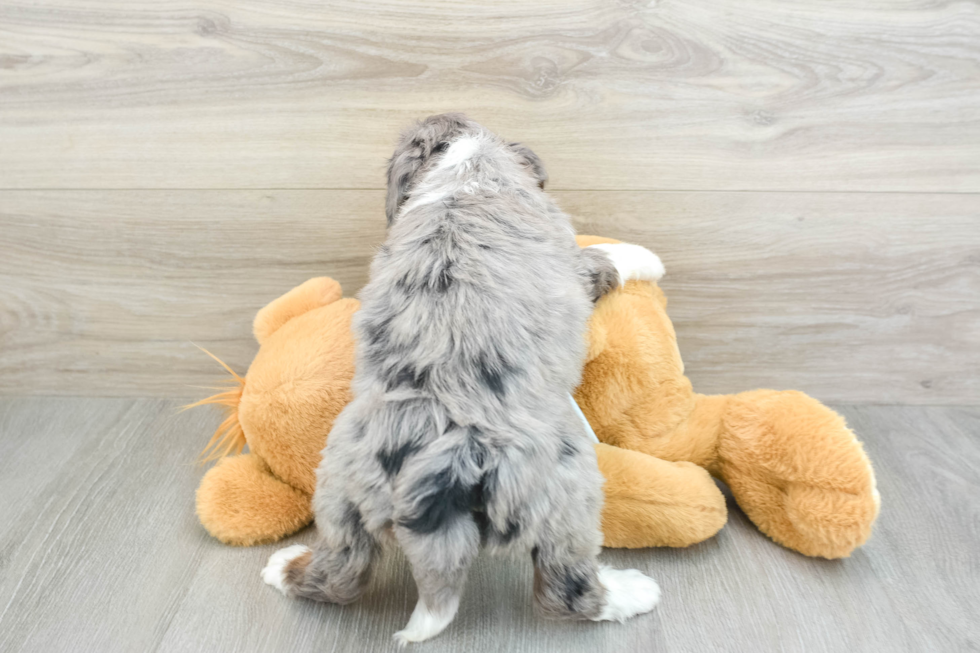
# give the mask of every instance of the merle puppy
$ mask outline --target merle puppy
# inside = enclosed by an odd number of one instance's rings
[[[635,570],[616,570],[598,566],[602,476],[569,395],[580,381],[592,302],[628,278],[657,279],[664,271],[657,256],[636,245],[608,245],[578,249],[570,222],[543,191],[546,172],[531,150],[505,141],[460,114],[444,114],[421,121],[402,135],[388,169],[387,204],[388,236],[374,260],[354,324],[358,344],[353,400],[336,420],[323,455],[314,502],[319,538],[312,549],[297,544],[274,553],[262,577],[288,595],[344,604],[356,600],[363,591],[382,535],[391,531],[410,560],[420,600],[404,630],[395,635],[399,642],[422,641],[438,634],[454,619],[467,571],[481,546],[530,552],[535,566],[534,594],[540,610],[548,617],[620,621],[652,609],[660,597],[656,582]]]

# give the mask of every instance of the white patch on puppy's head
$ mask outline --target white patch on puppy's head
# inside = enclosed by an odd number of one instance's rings
[[[452,142],[443,156],[438,165],[439,170],[457,166],[473,157],[479,149],[480,145],[480,140],[473,136],[464,136]]]

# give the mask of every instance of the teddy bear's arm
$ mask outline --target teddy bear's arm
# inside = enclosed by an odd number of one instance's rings
[[[266,463],[257,455],[251,453],[223,458],[203,476],[196,498],[198,516],[202,524],[211,535],[228,545],[247,546],[276,541],[304,527],[313,519],[310,496],[274,477]]]
[[[317,308],[333,303],[342,297],[342,288],[338,282],[328,277],[317,277],[308,280],[268,304],[258,312],[253,323],[253,333],[260,345],[278,329],[291,319]]]

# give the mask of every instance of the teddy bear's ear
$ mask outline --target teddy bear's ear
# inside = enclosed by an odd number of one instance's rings
[[[328,277],[317,277],[307,281],[274,300],[258,312],[253,323],[253,333],[260,345],[277,330],[291,319],[317,308],[333,303],[342,297],[342,288],[338,282]]]

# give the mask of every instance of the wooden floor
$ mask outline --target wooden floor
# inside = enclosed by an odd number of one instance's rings
[[[286,599],[260,581],[259,570],[275,545],[246,549],[227,548],[208,536],[193,517],[193,493],[203,470],[188,461],[219,416],[205,408],[178,414],[176,400],[51,398],[0,400],[0,588],[0,651],[119,651],[225,651],[349,653],[395,650],[390,636],[406,622],[416,598],[406,561],[395,551],[387,555],[364,601],[344,608]],[[654,614],[622,624],[556,624],[532,616],[530,561],[482,557],[473,569],[458,618],[443,635],[418,649],[433,653],[464,651],[656,651],[959,652],[980,648],[980,556],[980,409],[927,407],[839,407],[865,442],[876,467],[884,507],[872,540],[846,561],[813,560],[783,549],[763,537],[730,502],[730,524],[711,541],[683,550],[604,551],[605,562],[642,569],[660,581],[664,599]],[[314,534],[308,529],[293,539],[307,543]]]

